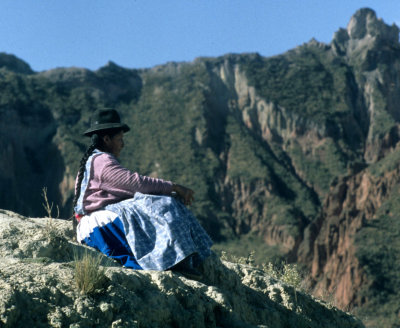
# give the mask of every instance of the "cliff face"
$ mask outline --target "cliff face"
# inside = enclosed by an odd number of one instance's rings
[[[389,317],[371,320],[371,326],[377,325],[390,326],[397,322],[397,318],[390,318],[391,314],[395,307],[393,298],[397,299],[396,291],[399,287],[399,279],[390,273],[397,271],[400,250],[395,240],[399,235],[398,211],[400,171],[398,161],[400,152],[398,146],[393,152],[380,161],[356,174],[338,179],[332,186],[329,194],[324,203],[323,210],[319,218],[308,227],[305,239],[299,249],[299,262],[310,263],[311,278],[314,293],[321,296],[325,293],[332,294],[339,308],[359,308],[358,313],[369,314],[374,312],[380,301],[385,304],[386,310],[381,311]]]
[[[375,12],[369,9],[360,9],[351,19],[346,29],[341,29],[336,33],[332,42],[333,51],[344,58],[353,67],[361,99],[360,103],[365,107],[361,120],[366,132],[366,141],[364,153],[364,157],[367,162],[374,162],[384,156],[386,152],[398,143],[398,127],[399,115],[398,106],[400,98],[399,72],[400,68],[399,55],[400,51],[399,42],[399,29],[396,25],[388,26],[382,20],[377,18]]]
[[[307,242],[313,245],[310,254],[301,254],[299,259],[305,261],[307,257],[312,259],[311,268],[311,276],[317,280],[316,291],[320,293],[328,291],[334,293],[340,307],[363,305],[366,300],[361,298],[358,292],[364,284],[368,283],[368,279],[361,267],[356,255],[355,240],[357,233],[364,227],[368,225],[368,221],[372,220],[378,208],[380,208],[387,194],[392,192],[393,188],[398,182],[398,172],[392,172],[381,178],[375,178],[366,170],[354,176],[341,179],[334,185],[324,204],[324,208],[320,218],[308,228],[313,232],[315,239]]]
[[[171,272],[139,271],[123,268],[103,258],[103,264],[97,267],[98,272],[103,271],[102,278],[90,295],[81,292],[76,283],[77,272],[74,268],[74,261],[79,261],[85,252],[101,260],[102,254],[67,241],[70,237],[70,223],[63,220],[29,219],[11,212],[0,211],[0,274],[2,278],[0,284],[2,292],[0,296],[0,322],[3,327],[25,327],[29,325],[37,327],[61,327],[73,325],[77,327],[259,327],[294,327],[298,326],[317,327],[364,327],[359,320],[335,308],[326,305],[301,292],[297,292],[291,287],[269,277],[261,270],[248,266],[227,262],[223,262],[214,256],[204,263],[204,278],[200,281],[191,280]]]
[[[310,283],[317,293],[324,290],[335,294],[340,307],[366,306],[378,300],[386,304],[380,292],[391,288],[379,284],[378,268],[391,262],[385,259],[397,256],[397,248],[393,245],[387,250],[382,246],[378,253],[383,260],[378,263],[365,252],[368,247],[368,234],[389,224],[395,218],[380,212],[395,207],[397,173],[394,166],[399,138],[400,70],[399,28],[395,26],[387,26],[371,9],[360,9],[351,19],[346,29],[339,29],[329,45],[313,40],[279,56],[265,58],[256,54],[228,55],[217,58],[199,58],[191,63],[171,63],[144,70],[125,69],[111,62],[95,72],[78,68],[57,69],[39,73],[32,72],[27,64],[10,55],[0,55],[0,153],[4,159],[0,164],[0,207],[33,216],[43,216],[41,189],[48,187],[50,201],[60,205],[61,217],[70,217],[74,182],[80,158],[88,142],[80,134],[88,127],[90,114],[99,107],[115,107],[122,115],[124,121],[131,127],[121,159],[123,165],[140,173],[172,180],[192,187],[196,192],[196,201],[192,209],[207,230],[217,242],[250,237],[264,242],[251,245],[257,250],[270,245],[272,256],[302,263],[310,272]],[[396,287],[397,279],[388,273],[384,278]]]
[[[48,187],[48,191],[54,201],[60,203],[60,191],[57,184],[64,175],[64,165],[57,146],[52,140],[57,130],[57,124],[52,115],[50,110],[46,104],[37,103],[33,94],[37,84],[29,78],[23,78],[16,75],[10,75],[5,71],[0,71],[1,104],[0,109],[0,155],[3,159],[0,164],[0,191],[2,207],[17,208],[19,212],[27,215],[35,213],[41,207],[42,199],[41,195],[43,187]],[[21,90],[26,90],[22,95]]]

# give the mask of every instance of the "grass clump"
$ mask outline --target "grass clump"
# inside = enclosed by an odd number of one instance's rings
[[[296,289],[301,289],[301,282],[303,281],[303,277],[301,273],[297,264],[290,264],[283,262],[279,265],[275,265],[270,262],[259,265],[255,263],[255,251],[251,251],[247,256],[241,256],[231,255],[224,251],[221,251],[221,259],[227,261],[244,265],[248,265],[260,269],[264,272],[271,277],[295,288]]]
[[[102,290],[105,286],[108,280],[105,274],[105,269],[101,265],[102,260],[102,256],[100,253],[97,255],[93,255],[86,251],[80,258],[75,254],[75,262],[74,269],[75,277],[75,282],[78,289],[81,293],[87,295],[91,295],[96,293]]]
[[[297,289],[301,289],[301,283],[303,279],[297,264],[282,263],[281,268],[271,263],[266,263],[262,265],[263,271],[268,275],[275,279],[279,280]]]
[[[242,264],[245,265],[256,266],[255,263],[255,256],[254,258],[255,253],[254,251],[250,252],[248,256],[245,257],[228,254],[227,252],[223,251],[221,251],[221,259],[225,261]]]
[[[47,194],[47,187],[43,187],[42,192],[42,196],[44,201],[42,204],[47,214],[48,219],[45,226],[44,232],[48,239],[52,240],[58,237],[60,237],[59,232],[58,232],[53,220],[53,214],[52,216],[53,208],[54,204],[49,202]],[[56,218],[59,218],[60,213],[58,205],[56,206],[57,212]]]
[[[54,206],[53,201],[50,205],[47,195],[47,187],[43,187],[42,192],[42,196],[44,200],[44,204],[43,202],[42,204],[47,214],[47,217],[51,220],[53,216],[52,217],[53,207]],[[57,212],[56,218],[58,218],[60,213],[58,205],[56,206]]]

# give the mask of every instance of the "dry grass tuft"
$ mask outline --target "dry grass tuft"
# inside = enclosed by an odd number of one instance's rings
[[[79,259],[77,255],[75,255],[75,282],[77,287],[81,293],[86,295],[90,295],[94,294],[103,290],[107,283],[108,279],[105,274],[105,269],[101,265],[102,259],[103,257],[101,253],[94,255],[86,251]]]
[[[48,217],[44,231],[48,239],[53,239],[59,237],[60,237],[56,227],[54,223],[52,215],[53,207],[53,203],[50,204],[47,195],[47,188],[43,186],[42,192],[42,196],[44,200],[44,204],[43,202],[42,204],[47,214],[47,219]],[[59,218],[59,208],[57,204],[56,209],[57,207],[57,213],[56,218]]]

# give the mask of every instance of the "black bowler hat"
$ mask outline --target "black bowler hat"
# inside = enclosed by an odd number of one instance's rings
[[[115,109],[99,109],[93,113],[91,120],[91,125],[89,129],[84,132],[84,136],[90,136],[96,132],[102,130],[112,129],[117,128],[121,128],[124,133],[131,129],[125,124],[121,123],[120,117],[118,113]]]

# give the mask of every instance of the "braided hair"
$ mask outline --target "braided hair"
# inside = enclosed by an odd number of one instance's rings
[[[107,135],[111,138],[123,130],[120,128],[112,128],[114,129],[101,130],[96,132],[91,135],[92,144],[88,147],[81,160],[78,172],[74,198],[73,199],[73,212],[75,208],[79,199],[81,190],[81,186],[85,171],[86,167],[86,163],[88,159],[96,148],[102,150],[104,144],[103,141],[103,137]],[[77,222],[72,215],[73,226],[74,236],[76,232]]]
[[[90,146],[88,147],[81,160],[78,172],[76,185],[75,190],[75,194],[73,200],[73,212],[80,196],[82,180],[83,180],[86,164],[86,163],[88,159],[92,154],[95,149],[99,147],[102,141],[102,140],[99,135],[99,134],[96,133],[91,135],[91,140],[92,142]],[[74,217],[74,215],[73,214],[72,219],[74,235],[76,235],[77,222]]]
[[[80,196],[81,186],[85,170],[86,163],[88,159],[92,154],[95,149],[99,147],[100,142],[100,138],[98,134],[93,134],[91,137],[92,144],[88,147],[80,162],[80,166],[79,166],[77,182],[73,202],[73,207],[74,209],[77,204],[78,200]]]

